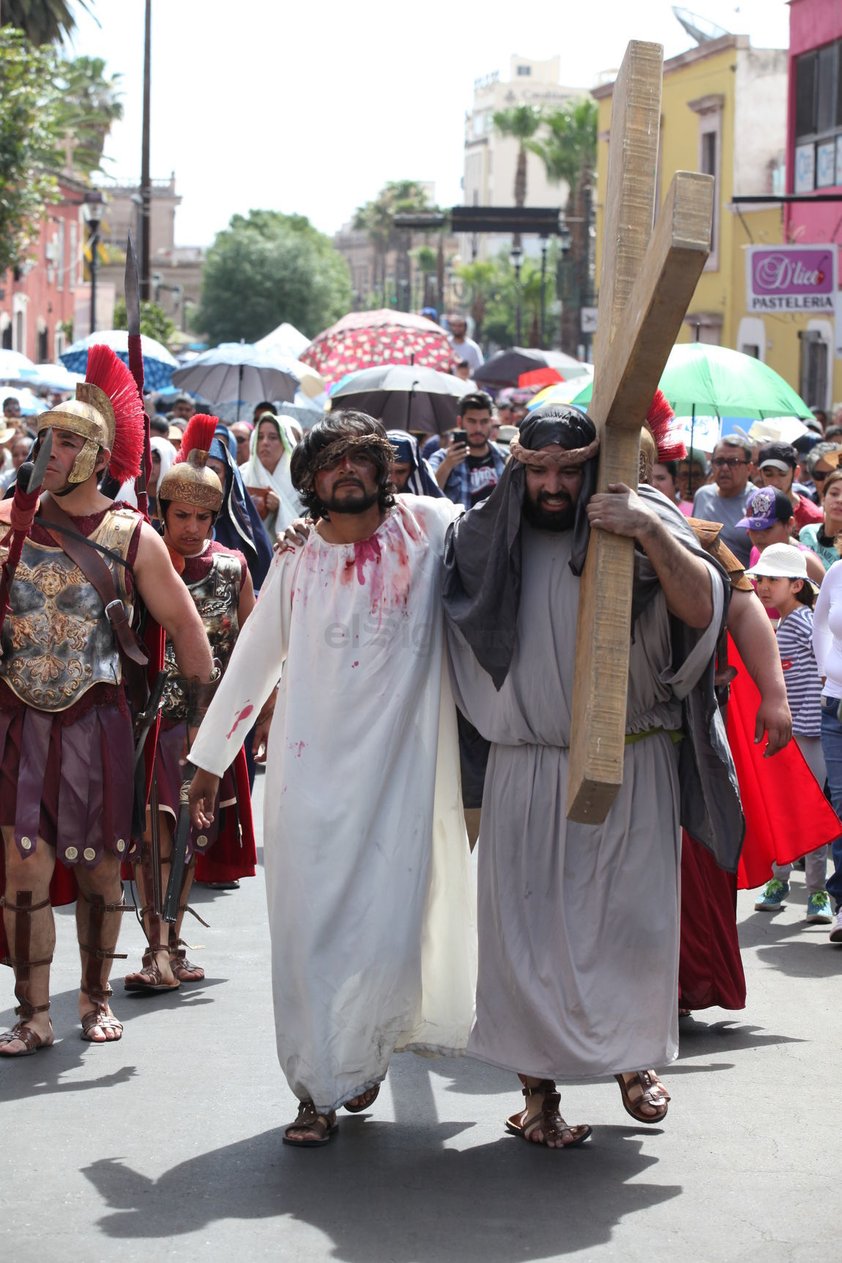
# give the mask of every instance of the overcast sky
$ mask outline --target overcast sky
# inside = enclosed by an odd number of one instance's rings
[[[264,207],[307,215],[318,228],[331,234],[390,179],[432,180],[441,205],[460,203],[464,115],[471,103],[474,80],[498,69],[507,77],[511,53],[538,59],[560,54],[562,82],[571,86],[591,87],[605,71],[617,68],[630,38],[663,43],[668,58],[693,46],[666,0],[521,0],[517,3],[454,4],[449,0],[402,4],[395,0],[307,3],[267,0],[152,0],[151,175],[157,180],[174,172],[182,203],[175,220],[177,245],[208,245],[234,214]],[[125,119],[114,127],[107,146],[108,173],[118,179],[138,180],[140,170],[144,0],[88,0],[100,27],[76,4],[78,31],[68,51],[105,58],[109,74],[120,73]],[[784,0],[693,0],[686,7],[730,31],[750,35],[754,47],[787,47],[789,10]]]

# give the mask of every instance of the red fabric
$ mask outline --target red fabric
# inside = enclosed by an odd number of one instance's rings
[[[564,379],[556,369],[549,367],[542,367],[519,375],[517,385],[522,388],[527,387],[541,387],[561,383]]]
[[[823,510],[804,495],[798,495],[798,502],[792,511],[798,529],[810,524],[823,523]]]
[[[197,854],[196,880],[204,883],[232,881],[255,874],[257,860],[250,791],[245,750],[241,748],[233,764],[236,781],[237,805],[224,811],[221,832],[211,851],[206,855]]]
[[[683,830],[682,836],[680,953],[679,960],[679,1006],[694,1010],[715,1006],[739,1010],[745,1006],[746,986],[736,926],[736,876],[719,868],[709,851]]]
[[[739,670],[732,684],[727,713],[727,733],[736,768],[746,823],[746,831],[738,872],[738,887],[742,889],[759,887],[772,877],[772,864],[788,864],[842,834],[842,825],[806,764],[796,743],[792,741],[772,758],[763,758],[764,743],[754,743],[755,720],[761,698],[730,637],[728,641],[729,662]]]

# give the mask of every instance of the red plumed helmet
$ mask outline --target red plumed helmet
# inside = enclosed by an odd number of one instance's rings
[[[37,420],[38,432],[48,427],[68,430],[86,440],[78,455],[67,478],[72,485],[84,482],[93,474],[99,449],[104,448],[110,452],[108,471],[120,483],[137,476],[144,447],[144,419],[143,406],[131,371],[108,346],[98,344],[89,348],[86,379],[76,386],[76,399],[66,401],[43,413]]]
[[[193,451],[206,454],[209,452],[219,421],[217,417],[207,414],[195,414],[187,423],[176,459],[176,463],[185,461]]]
[[[114,414],[114,436],[110,445],[111,454],[108,471],[120,483],[136,477],[139,473],[144,444],[144,417],[143,406],[132,372],[109,347],[99,344],[91,347],[88,352],[86,383],[98,387],[109,398]]]
[[[674,412],[662,391],[658,389],[655,393],[652,403],[646,417],[646,422],[656,443],[659,462],[678,460],[686,456],[686,447],[684,442],[677,434],[672,424],[674,420]]]

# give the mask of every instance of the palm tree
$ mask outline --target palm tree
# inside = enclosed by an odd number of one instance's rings
[[[76,23],[68,0],[0,0],[0,24],[7,24],[23,31],[29,41],[38,46],[62,41],[74,31]],[[78,0],[80,7],[90,13],[89,4],[84,0]]]
[[[388,254],[397,250],[396,271],[400,270],[401,276],[396,275],[396,301],[404,300],[411,305],[412,284],[410,251],[411,247],[411,233],[394,227],[394,215],[435,211],[422,184],[415,180],[388,181],[374,201],[366,203],[354,212],[353,227],[366,231],[374,250],[375,266],[374,284],[376,290],[380,285],[384,304],[388,301],[386,293],[386,277]],[[399,281],[403,287],[404,294],[397,293]]]
[[[495,112],[493,116],[493,124],[502,135],[514,138],[518,143],[518,150],[513,193],[515,207],[522,207],[526,204],[527,188],[527,151],[530,147],[530,142],[540,127],[542,120],[542,110],[530,105],[516,105],[511,108]],[[516,232],[513,236],[513,247],[521,248],[521,234]]]
[[[87,175],[100,168],[105,142],[112,125],[123,117],[123,106],[120,100],[119,74],[109,77],[105,73],[106,63],[102,58],[82,56],[62,62],[60,67],[64,129],[67,137],[68,168]]]
[[[554,183],[566,183],[568,187],[565,215],[570,231],[570,268],[565,270],[566,283],[562,295],[561,340],[562,349],[574,355],[580,342],[581,308],[586,305],[590,296],[590,237],[591,201],[596,159],[597,135],[597,105],[589,98],[569,102],[544,116],[545,135],[527,142],[527,147],[542,159],[548,179]]]

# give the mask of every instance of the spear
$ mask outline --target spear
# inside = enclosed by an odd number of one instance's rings
[[[30,532],[37,508],[45,470],[50,457],[52,444],[52,428],[47,428],[43,434],[35,463],[26,462],[19,468],[10,513],[10,529],[0,546],[8,547],[8,552],[0,573],[0,630],[2,630],[8,610],[11,587],[25,541]]]

